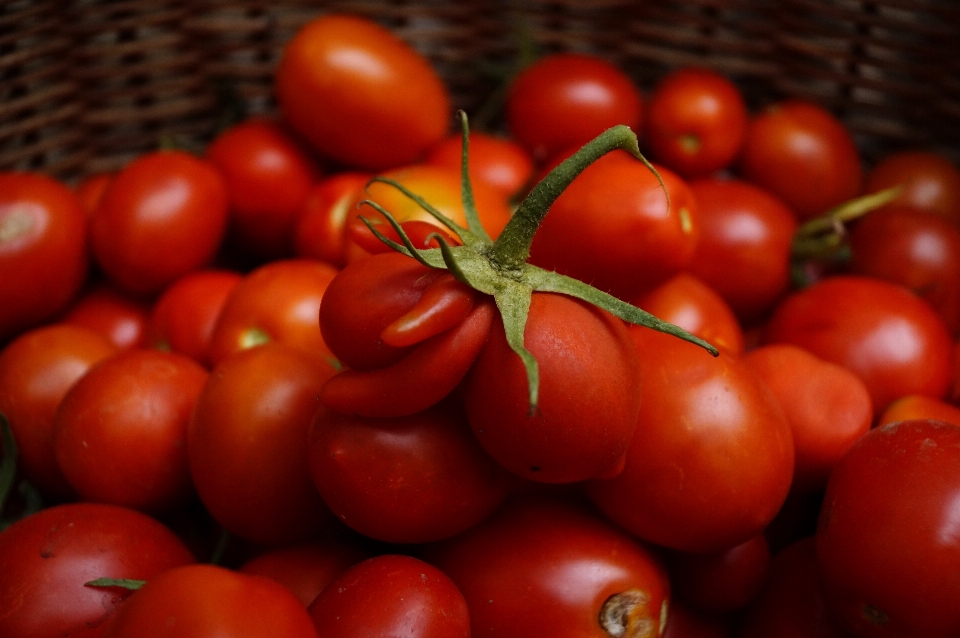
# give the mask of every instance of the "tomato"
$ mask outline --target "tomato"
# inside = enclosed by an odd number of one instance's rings
[[[56,413],[53,429],[53,448],[60,468],[72,487],[86,500],[111,503],[150,512],[160,512],[185,503],[193,494],[186,449],[187,427],[191,412],[208,375],[205,369],[188,357],[151,349],[133,349],[114,354],[91,368],[67,392]]]
[[[121,588],[85,586],[87,582],[104,577],[119,579],[148,579],[175,567],[190,564],[196,561],[186,547],[170,530],[149,516],[126,508],[105,504],[77,503],[49,507],[18,521],[0,533],[0,610],[0,634],[6,638],[94,638],[102,635],[103,624],[128,598],[130,591]]]
[[[133,593],[111,618],[103,630],[103,638],[205,638],[213,636],[243,636],[247,638],[318,638],[306,611],[292,593],[281,585],[269,579],[245,574],[214,565],[198,564],[171,569],[152,578],[140,589]]]
[[[343,638],[368,638],[374,636],[402,636],[410,638],[470,638],[470,620],[466,601],[451,579],[438,569],[416,558],[394,554],[384,554],[366,560],[346,570],[327,587],[307,609],[319,635]]]
[[[655,557],[630,536],[605,522],[591,510],[566,502],[543,498],[514,501],[479,525],[451,539],[426,546],[423,557],[449,575],[465,597],[470,613],[471,635],[493,638],[525,638],[531,636],[550,636],[554,638],[607,638],[611,636],[658,636],[667,617],[669,586],[663,567]]]
[[[768,190],[781,199],[800,220],[807,220],[824,214],[830,209],[853,198],[860,192],[862,176],[860,155],[851,135],[837,117],[819,105],[805,100],[793,99],[772,104],[753,117],[749,124],[738,166],[741,173],[746,179]]]
[[[351,208],[354,204],[356,193],[360,192],[370,180],[372,174],[357,172],[342,172],[319,179],[311,189],[297,219],[294,231],[294,251],[297,257],[318,259],[342,268],[346,262],[346,237],[344,229]]]
[[[270,262],[260,266],[247,274],[234,287],[224,302],[210,339],[209,360],[214,366],[238,351],[267,342],[279,342],[300,348],[321,357],[330,355],[318,327],[318,314],[324,291],[338,271],[329,264],[311,259],[288,259]]]
[[[95,260],[110,279],[124,290],[139,294],[156,294],[182,275],[210,264],[219,247],[226,229],[228,210],[227,192],[222,176],[211,163],[182,151],[156,151],[139,156],[118,172],[107,188],[99,207],[90,219],[91,243]]]
[[[579,147],[612,126],[623,124],[638,132],[642,122],[642,99],[639,89],[622,69],[600,57],[587,54],[567,52],[546,55],[524,69],[511,81],[506,100],[506,119],[512,137],[530,152],[536,161],[540,161],[568,147]]]
[[[292,253],[293,229],[318,173],[318,169],[281,126],[270,120],[252,117],[223,131],[207,146],[206,155],[222,174],[229,198],[231,237],[241,249],[263,258],[276,258],[288,256]]]
[[[877,419],[876,423],[877,427],[901,421],[919,419],[932,419],[949,423],[960,426],[960,407],[941,400],[921,395],[907,395],[892,402]]]
[[[4,282],[0,290],[0,344],[24,330],[35,326],[54,317],[70,303],[84,282],[88,270],[87,225],[86,216],[76,195],[64,184],[42,174],[6,172],[0,174],[0,281]]]
[[[531,415],[526,372],[521,360],[508,344],[501,319],[495,319],[490,335],[464,382],[463,397],[469,423],[484,449],[508,470],[531,480],[552,483],[574,482],[618,472],[635,426],[641,396],[638,357],[623,321],[593,306],[562,294],[534,293],[524,334],[524,344],[539,364],[539,402],[536,412]]]
[[[938,214],[917,209],[889,206],[873,211],[853,224],[848,237],[851,254],[849,269],[852,273],[879,278],[905,286],[930,303],[953,334],[960,330],[960,227]]]
[[[630,299],[660,284],[690,264],[700,232],[698,205],[685,181],[668,169],[657,167],[666,187],[666,194],[655,175],[640,161],[623,151],[615,151],[603,157],[583,171],[553,204],[535,235],[531,250],[531,263],[579,279],[623,299]]]
[[[147,325],[149,321],[150,303],[142,298],[130,295],[107,282],[98,282],[82,293],[66,310],[62,318],[64,323],[90,329],[102,335],[119,348],[127,349],[147,345]]]
[[[922,636],[929,638],[960,636],[960,608],[955,604],[960,596],[960,537],[956,532],[957,495],[960,491],[960,426],[929,420],[911,420],[879,427],[864,435],[835,468],[827,487],[816,537],[816,562],[827,609],[840,625],[857,636]]]
[[[690,182],[690,188],[698,204],[700,233],[688,270],[721,295],[743,321],[755,321],[763,317],[790,288],[791,246],[798,224],[790,209],[773,194],[749,182],[733,179],[704,178]]]
[[[874,416],[871,397],[863,381],[846,367],[833,363],[797,346],[783,343],[763,345],[746,354],[743,360],[759,377],[772,393],[783,410],[792,431],[795,454],[795,465],[792,489],[796,492],[806,492],[823,489],[833,468],[842,457],[871,426]]]
[[[75,495],[56,461],[53,444],[54,419],[58,406],[67,392],[93,365],[114,353],[117,348],[99,334],[87,329],[66,324],[56,324],[33,329],[21,334],[0,352],[0,412],[7,417],[18,449],[18,464],[24,475],[45,495],[61,498]]]
[[[943,322],[929,305],[901,286],[872,278],[851,275],[829,277],[784,299],[774,311],[765,328],[764,339],[766,343],[788,343],[801,347],[826,360],[845,366],[859,376],[869,390],[875,414],[879,414],[895,399],[912,393],[938,398],[944,397],[950,384],[952,340]]]
[[[892,153],[882,158],[868,173],[865,180],[864,191],[868,193],[876,192],[899,185],[905,190],[889,206],[905,206],[930,212],[943,217],[956,225],[960,225],[960,169],[947,158],[935,152],[920,150],[911,150]]]
[[[304,24],[286,45],[276,71],[275,90],[281,113],[294,129],[324,156],[347,166],[375,171],[411,163],[446,135],[452,120],[450,99],[444,83],[427,59],[398,37],[372,20],[355,16],[329,13]]]
[[[114,175],[113,173],[95,173],[86,176],[76,185],[75,192],[84,210],[89,216],[93,215],[96,210],[99,206],[107,187],[112,180]]]
[[[793,473],[794,455],[790,428],[776,400],[741,360],[724,354],[714,358],[695,345],[648,328],[630,327],[639,354],[641,375],[640,408],[635,434],[629,442],[624,470],[614,478],[591,481],[587,486],[588,495],[608,517],[642,539],[678,550],[706,553],[729,549],[760,533],[774,517],[788,494]]]
[[[473,130],[469,134],[469,176],[473,185],[482,185],[496,190],[507,198],[515,197],[531,178],[534,168],[533,157],[514,139]],[[462,162],[462,134],[454,134],[447,137],[430,149],[424,160],[425,163],[460,170]]]
[[[664,321],[674,324],[703,339],[733,356],[740,356],[744,350],[744,336],[739,322],[728,303],[714,290],[696,277],[686,272],[681,272],[636,300],[636,305]]]
[[[244,277],[236,271],[217,269],[204,269],[187,274],[170,285],[155,301],[150,310],[147,325],[146,343],[160,349],[181,353],[204,365],[209,365],[209,352],[215,327],[228,296]]]
[[[512,484],[508,474],[486,455],[473,436],[462,410],[458,405],[442,404],[422,412],[404,417],[378,419],[344,416],[322,408],[315,416],[309,434],[309,465],[314,482],[332,512],[348,526],[369,537],[392,543],[421,543],[438,540],[464,531],[485,518],[505,499]]]
[[[731,165],[739,153],[745,139],[748,119],[747,108],[741,91],[730,79],[712,69],[693,67],[682,67],[664,76],[657,82],[649,99],[644,131],[653,158],[688,179],[708,175]]]
[[[335,372],[330,365],[310,353],[279,343],[268,343],[233,354],[216,366],[198,399],[187,433],[187,447],[191,474],[199,496],[213,517],[230,532],[244,539],[271,545],[301,541],[312,537],[330,521],[330,514],[310,478],[306,442],[320,387]]]
[[[358,542],[329,538],[323,538],[271,549],[243,563],[238,569],[242,573],[270,578],[290,589],[306,609],[326,586],[348,568],[370,557],[370,550],[363,547]]]

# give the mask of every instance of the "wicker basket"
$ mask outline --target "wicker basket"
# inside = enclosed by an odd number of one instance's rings
[[[484,70],[491,64],[509,65],[515,58],[522,33],[542,51],[573,50],[597,53],[623,66],[646,91],[668,70],[687,64],[705,64],[729,75],[743,87],[752,108],[786,96],[811,98],[832,109],[854,132],[868,161],[887,151],[920,146],[960,158],[960,4],[951,0],[430,0],[235,1],[217,0],[2,0],[0,7],[0,169],[41,169],[64,179],[115,168],[167,136],[200,148],[216,131],[230,102],[224,95],[239,96],[248,112],[273,111],[272,74],[284,44],[301,24],[324,11],[345,11],[373,17],[426,53],[449,84],[457,106],[472,112],[497,87],[497,80]]]

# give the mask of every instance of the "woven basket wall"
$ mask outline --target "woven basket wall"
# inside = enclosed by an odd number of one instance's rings
[[[41,169],[67,180],[94,171],[113,169],[167,137],[198,148],[211,138],[237,97],[249,112],[272,112],[272,74],[283,45],[301,24],[324,11],[347,11],[371,17],[390,27],[430,58],[451,87],[457,107],[473,112],[498,85],[485,68],[514,61],[522,33],[541,51],[575,50],[599,54],[621,65],[646,91],[668,70],[688,64],[708,65],[727,74],[741,84],[752,108],[790,95],[813,99],[836,112],[855,133],[868,162],[886,151],[910,147],[934,149],[960,159],[960,3],[956,0],[428,0],[237,1],[209,0],[0,0],[0,169]]]

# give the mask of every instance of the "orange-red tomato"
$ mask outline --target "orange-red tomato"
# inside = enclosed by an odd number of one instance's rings
[[[148,302],[138,297],[131,296],[108,283],[100,282],[85,292],[69,306],[62,318],[63,323],[89,328],[101,334],[117,347],[130,348],[146,345],[146,334],[149,318],[150,306]]]
[[[900,398],[891,403],[877,419],[876,426],[879,427],[896,422],[917,419],[933,419],[960,426],[960,407],[935,398],[921,395],[909,395]]]
[[[533,173],[534,165],[532,157],[519,143],[512,139],[478,131],[471,131],[469,137],[469,174],[472,184],[482,184],[497,190],[508,198],[515,196],[527,184]],[[460,170],[462,161],[462,134],[457,133],[449,136],[429,150],[424,163]]]
[[[345,226],[357,199],[355,195],[359,194],[372,176],[368,173],[347,171],[334,174],[320,179],[311,189],[298,218],[294,231],[294,251],[297,257],[317,259],[341,267],[347,262],[345,253],[347,240]]]
[[[934,152],[913,150],[893,153],[882,158],[868,173],[865,180],[864,192],[872,193],[899,185],[905,189],[897,199],[889,205],[907,206],[931,212],[944,217],[956,225],[960,225],[960,169],[944,156]]]

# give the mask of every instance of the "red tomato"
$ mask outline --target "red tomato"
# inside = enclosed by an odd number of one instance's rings
[[[133,593],[111,618],[103,630],[102,638],[206,638],[214,636],[241,636],[248,638],[318,638],[306,610],[289,590],[270,579],[244,574],[214,565],[198,564],[171,569],[152,578],[140,589]]]
[[[88,216],[92,216],[99,206],[107,187],[114,177],[114,173],[94,173],[83,178],[76,187],[75,192],[83,207]]]
[[[282,127],[272,121],[260,118],[247,119],[219,133],[206,149],[207,157],[220,171],[224,179],[230,204],[230,221],[232,237],[241,249],[263,258],[276,258],[287,256],[292,252],[294,227],[318,173],[310,158],[299,148]]]
[[[554,638],[607,638],[611,636],[658,636],[667,617],[668,582],[663,569],[656,559],[631,537],[613,527],[585,508],[546,499],[513,502],[489,519],[457,537],[427,546],[423,557],[446,573],[462,591],[469,609],[472,635],[493,638],[528,638],[534,635]]]
[[[102,635],[104,622],[120,608],[131,592],[123,588],[85,586],[87,582],[104,577],[118,579],[150,579],[172,568],[193,563],[195,559],[181,541],[167,528],[154,519],[133,510],[105,504],[77,503],[49,507],[18,521],[0,533],[0,610],[0,634],[5,638],[95,638]]]
[[[53,430],[53,444],[57,462],[72,487],[86,500],[111,503],[145,511],[160,512],[185,503],[193,494],[186,449],[187,427],[191,412],[208,375],[205,369],[186,356],[149,349],[133,349],[114,354],[95,365],[69,389],[57,410]]]
[[[745,178],[768,190],[783,200],[800,220],[807,220],[824,214],[830,209],[853,198],[860,192],[862,171],[859,153],[849,132],[835,116],[821,106],[804,100],[794,99],[770,105],[751,119],[739,162],[739,169]]]
[[[119,348],[127,349],[147,345],[147,325],[149,321],[150,306],[147,301],[124,292],[108,283],[99,283],[87,290],[68,307],[62,319],[64,323],[87,328],[102,335]]]
[[[342,268],[346,262],[346,237],[344,229],[350,211],[356,200],[356,194],[362,190],[372,176],[368,173],[352,172],[342,172],[321,179],[311,188],[294,228],[294,252],[298,257],[318,259]]]
[[[228,530],[244,539],[271,545],[305,540],[316,534],[331,518],[310,477],[306,444],[311,419],[317,408],[317,396],[322,385],[334,372],[332,367],[311,354],[280,343],[269,343],[233,354],[215,367],[197,402],[187,433],[187,445],[191,474],[201,499],[214,518]]]
[[[493,511],[506,497],[512,483],[508,474],[486,455],[473,436],[459,405],[442,404],[411,416],[383,419],[344,416],[321,408],[315,416],[309,434],[309,460],[311,475],[323,499],[338,518],[351,528],[369,537],[392,543],[422,543],[446,538],[472,527]]]
[[[470,618],[464,597],[447,575],[431,565],[413,557],[393,554],[384,554],[364,561],[348,569],[333,581],[310,606],[308,611],[320,636],[336,636],[340,638],[361,638],[397,636],[408,638],[470,638]]]
[[[842,457],[871,426],[874,416],[870,394],[862,381],[849,369],[821,358],[802,348],[788,344],[770,344],[756,348],[745,355],[744,362],[756,373],[778,401],[790,425],[793,436],[795,455],[795,465],[792,490],[796,492],[806,492],[823,489],[833,468]]]
[[[18,465],[24,475],[44,494],[55,497],[65,497],[75,495],[56,462],[53,445],[53,425],[57,408],[68,390],[96,363],[114,353],[117,349],[105,338],[89,329],[63,324],[55,324],[34,329],[21,334],[0,352],[0,412],[7,417],[18,449]]]
[[[740,324],[729,305],[718,293],[695,276],[685,272],[681,272],[641,297],[635,303],[640,308],[663,320],[678,326],[733,356],[740,356],[744,350],[744,336]]]
[[[901,286],[876,279],[859,276],[834,276],[823,280],[784,299],[775,310],[765,328],[764,339],[767,343],[789,343],[803,348],[824,359],[845,366],[859,376],[869,390],[875,414],[880,414],[894,399],[911,394],[921,394],[937,398],[944,397],[950,385],[952,339],[942,321],[929,305]]]
[[[214,329],[228,297],[243,277],[240,273],[228,270],[204,269],[185,275],[169,286],[154,302],[148,318],[146,340],[148,344],[163,350],[181,353],[204,365],[209,365],[209,355]]]
[[[209,359],[211,364],[216,365],[238,351],[268,342],[279,342],[303,349],[320,357],[329,356],[329,350],[325,344],[318,325],[318,314],[324,291],[338,271],[328,264],[310,259],[289,259],[266,263],[246,275],[233,289],[224,303],[211,336]]]
[[[499,315],[462,388],[469,423],[484,449],[503,466],[524,478],[547,483],[567,483],[617,473],[634,430],[640,399],[640,377],[636,354],[623,321],[582,301],[561,294],[535,293],[532,297],[523,343],[539,364],[539,404],[531,415],[526,372],[520,358],[508,345]]]
[[[630,327],[640,358],[641,384],[639,416],[635,434],[629,444],[624,471],[614,478],[589,482],[587,489],[591,498],[610,519],[641,538],[676,550],[707,553],[729,549],[760,533],[774,517],[788,494],[793,473],[794,457],[790,428],[774,398],[742,360],[723,354],[714,358],[697,346],[648,328]]]
[[[99,207],[90,219],[91,242],[95,259],[108,277],[124,290],[141,294],[157,293],[181,276],[209,264],[220,246],[227,224],[228,202],[225,184],[217,169],[209,162],[182,151],[157,151],[142,155],[131,162],[118,173],[108,186]]]
[[[305,24],[287,44],[276,71],[275,88],[281,112],[290,125],[323,155],[348,166],[377,171],[413,162],[445,136],[452,121],[450,99],[444,83],[427,59],[387,29],[368,19],[350,15],[326,14]]]
[[[685,67],[668,74],[659,80],[650,96],[645,124],[646,140],[654,159],[686,178],[705,176],[730,166],[738,155],[745,139],[748,119],[748,112],[741,90],[728,78],[708,68]]]
[[[743,321],[753,321],[763,316],[790,288],[791,245],[798,224],[790,210],[776,196],[746,181],[707,178],[691,182],[690,188],[698,204],[700,234],[688,269],[722,296]]]
[[[533,160],[529,153],[513,139],[473,130],[469,135],[469,174],[472,185],[481,185],[499,191],[505,198],[510,198],[518,194],[531,178],[534,168]],[[447,137],[432,148],[424,159],[425,163],[460,170],[462,163],[462,134],[458,133]]]
[[[546,55],[523,70],[512,80],[506,100],[506,118],[511,134],[538,162],[568,147],[579,147],[609,128],[622,123],[639,132],[642,120],[642,99],[639,89],[622,69],[599,57],[586,54],[566,52]]]
[[[67,186],[42,174],[6,172],[0,174],[0,282],[0,344],[18,333],[52,318],[67,306],[84,282],[88,269],[86,216],[78,198]]]
[[[531,249],[530,263],[577,278],[623,299],[630,299],[660,284],[690,264],[700,232],[698,205],[688,185],[677,175],[668,169],[657,167],[666,187],[666,193],[653,173],[641,162],[624,151],[613,151],[585,169],[555,201],[536,233]]]
[[[950,638],[960,635],[960,578],[960,537],[957,533],[957,495],[960,491],[960,426],[929,420],[910,420],[883,426],[866,433],[836,467],[827,486],[816,537],[816,561],[828,611],[840,625],[857,636],[922,636],[926,638]]]
[[[960,426],[960,407],[944,401],[921,395],[908,395],[900,398],[892,402],[877,419],[876,428],[900,421],[919,419],[931,419],[945,422]]]
[[[930,212],[942,216],[956,225],[960,225],[960,170],[947,158],[934,152],[913,150],[893,153],[883,158],[868,172],[865,182],[864,191],[870,193],[901,185],[905,191],[889,206],[905,206]]]
[[[849,233],[848,242],[852,254],[848,269],[855,274],[875,277],[903,285],[930,303],[953,334],[960,330],[960,227],[938,214],[917,209],[888,206],[883,209],[874,211],[855,222]]]

